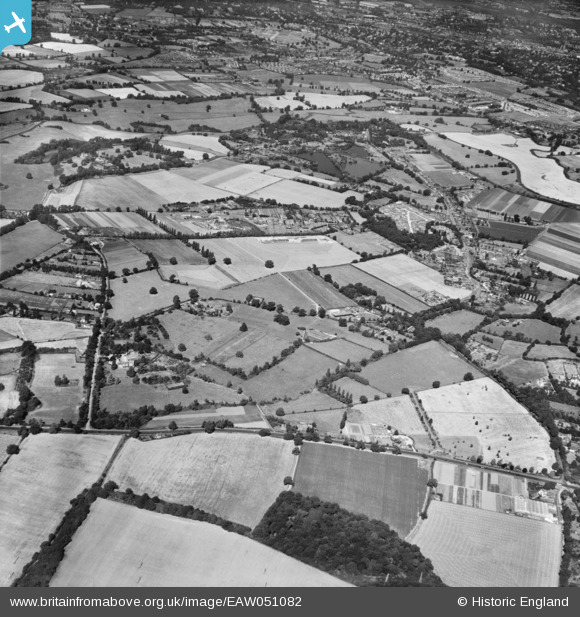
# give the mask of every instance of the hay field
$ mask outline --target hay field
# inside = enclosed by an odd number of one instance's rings
[[[169,279],[171,275],[175,275],[177,281],[198,288],[202,297],[221,295],[216,293],[216,290],[220,290],[227,286],[237,283],[237,280],[227,274],[227,271],[220,266],[207,264],[204,259],[205,264],[191,265],[161,265],[159,269],[162,275],[165,279]],[[201,288],[205,288],[205,292]]]
[[[406,540],[418,546],[423,554],[432,561],[435,571],[447,585],[454,587],[557,587],[562,543],[561,526],[499,513],[435,501],[429,505],[428,516]]]
[[[439,381],[443,385],[460,382],[466,373],[471,372],[476,378],[483,375],[459,356],[454,349],[435,341],[431,341],[386,356],[366,366],[360,374],[370,381],[370,385],[386,393],[400,394],[402,388],[407,387],[413,391],[425,390],[432,387],[433,381]]]
[[[292,453],[294,443],[272,438],[263,438],[253,434],[217,433],[212,434],[202,433],[145,442],[132,439],[125,446],[115,461],[108,475],[108,479],[114,480],[122,490],[129,487],[138,493],[146,492],[151,496],[157,496],[164,500],[200,508],[229,520],[252,527],[256,526],[283,488],[283,479],[294,472],[295,457]]]
[[[574,284],[564,291],[561,297],[546,306],[546,311],[550,313],[552,316],[562,318],[569,320],[573,320],[580,317],[580,285]]]
[[[83,399],[83,380],[85,365],[76,362],[75,354],[40,354],[35,362],[33,379],[31,385],[31,389],[40,400],[43,405],[28,416],[48,423],[57,422],[62,418],[66,421],[77,419],[77,410]],[[70,381],[70,385],[57,387],[53,384],[56,375],[60,376],[65,375]]]
[[[444,285],[443,275],[437,271],[403,254],[399,254],[355,264],[355,267],[400,289],[414,297],[420,299],[428,292],[436,292],[449,298],[465,299],[471,295],[471,290]]]
[[[109,500],[98,499],[91,507],[91,512],[66,549],[65,556],[49,585],[56,587],[219,587],[224,586],[257,587],[346,587],[346,583],[244,536],[226,531],[220,527],[212,524],[148,511]]]
[[[329,341],[313,343],[306,343],[307,347],[336,361],[341,363],[345,363],[350,360],[353,364],[365,358],[369,359],[373,352],[368,348],[357,344],[347,340],[337,338]]]
[[[0,88],[7,89],[19,86],[26,86],[44,82],[44,75],[40,72],[16,69],[14,70],[2,70],[0,73]]]
[[[295,475],[295,490],[306,495],[313,496],[338,505],[352,512],[385,522],[403,538],[409,533],[416,523],[426,496],[427,469],[420,466],[417,459],[408,457],[373,453],[340,446],[304,442]]]
[[[168,202],[162,196],[144,187],[128,175],[123,176],[110,176],[106,178],[83,180],[81,185],[73,200],[74,204],[89,210],[106,210],[113,202],[123,209],[129,208],[134,209],[141,207],[148,211],[155,211],[163,204]]]
[[[419,399],[442,443],[453,454],[463,457],[483,455],[485,463],[494,459],[528,468],[533,467],[537,469],[550,468],[555,461],[554,453],[550,447],[550,439],[546,430],[532,417],[530,413],[493,380],[484,378],[420,392]],[[461,446],[462,439],[471,440],[475,447],[465,448]]]
[[[354,265],[349,265],[339,266],[321,269],[321,275],[330,274],[335,282],[341,286],[352,284],[361,283],[377,291],[377,294],[385,297],[387,303],[391,304],[410,313],[416,313],[427,309],[428,305],[396,287],[385,282],[379,278],[358,268]]]
[[[20,453],[10,459],[0,475],[0,494],[11,497],[0,500],[0,521],[2,528],[0,539],[0,587],[9,586],[18,576],[40,546],[55,529],[70,506],[69,502],[85,488],[97,481],[121,438],[114,436],[92,435],[54,434],[41,433],[27,438],[22,444]]]
[[[322,307],[326,310],[351,306],[356,306],[356,302],[340,293],[333,285],[324,281],[322,277],[318,276],[307,270],[288,272],[283,276],[299,289],[311,300],[318,306]]]
[[[0,272],[8,271],[19,263],[23,262],[27,259],[33,259],[45,252],[55,247],[55,253],[62,247],[58,247],[64,238],[62,235],[52,230],[51,228],[36,221],[31,221],[17,228],[2,237],[0,249]]]
[[[428,321],[424,324],[428,327],[438,328],[443,334],[456,333],[462,335],[477,327],[484,319],[484,316],[472,312],[464,309],[445,314]]]
[[[127,277],[127,283],[123,283],[121,278],[111,279],[111,288],[115,294],[111,299],[113,306],[109,313],[110,318],[125,320],[165,307],[171,307],[175,294],[183,301],[189,299],[187,286],[174,284],[162,280],[156,271],[147,271]],[[157,290],[158,294],[150,294],[150,290],[154,286]]]
[[[299,393],[303,393],[313,389],[317,379],[321,378],[328,370],[334,371],[339,362],[314,351],[303,345],[293,354],[277,365],[246,381],[242,385],[244,394],[251,397],[256,401],[270,401],[275,397],[282,398],[286,396],[295,398]]]
[[[160,144],[172,150],[183,150],[187,158],[192,158],[200,161],[203,157],[203,153],[207,153],[211,156],[226,156],[229,152],[228,148],[221,144],[217,136],[210,136],[187,134],[166,136],[161,139]]]
[[[214,252],[217,262],[223,264],[223,259],[229,257],[233,263],[227,267],[228,274],[241,282],[246,282],[263,277],[274,272],[283,272],[305,269],[313,264],[322,267],[348,263],[358,258],[356,254],[325,236],[293,237],[244,237],[221,239],[209,239],[203,241],[203,246]],[[274,268],[265,268],[265,260],[273,260]]]

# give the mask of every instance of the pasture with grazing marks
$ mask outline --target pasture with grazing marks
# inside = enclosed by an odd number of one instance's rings
[[[454,587],[557,587],[562,545],[561,527],[557,525],[433,500],[429,506],[427,519],[422,521],[416,530],[407,537],[407,541],[417,545],[423,554],[432,561],[435,571],[447,585]]]
[[[555,460],[554,453],[550,447],[550,438],[546,430],[532,417],[530,413],[493,380],[486,377],[475,380],[428,390],[420,393],[418,397],[444,447],[454,454],[463,458],[473,456],[483,456],[484,462],[489,463],[492,459],[528,468],[533,467],[538,470],[551,467]]]
[[[293,442],[254,435],[216,432],[212,434],[201,433],[144,442],[133,439],[127,442],[111,468],[107,478],[116,482],[122,491],[129,487],[136,493],[147,493],[167,501],[197,507],[232,521],[252,527],[256,526],[278,495],[284,488],[283,481],[286,476],[294,474],[295,457],[292,453]]]
[[[56,253],[65,246],[60,244],[65,239],[62,235],[52,230],[51,228],[36,221],[32,221],[22,226],[16,228],[2,237],[0,252],[0,272],[6,272],[27,259],[33,259],[51,249]]]
[[[417,521],[426,496],[426,485],[429,475],[427,469],[414,458],[361,451],[342,446],[304,442],[295,475],[295,490],[306,495],[317,497],[328,502],[335,503],[349,511],[385,522],[403,538],[411,531]]]
[[[496,361],[487,367],[498,371],[511,382],[517,386],[524,386],[543,387],[548,381],[549,377],[546,365],[542,362],[525,360],[520,357],[507,355],[503,355],[503,351],[507,344],[512,342],[507,340],[502,347],[502,352]]]
[[[83,399],[83,378],[86,365],[76,362],[75,354],[64,354],[40,354],[35,361],[33,380],[30,387],[34,393],[40,400],[43,405],[29,414],[29,419],[43,420],[48,423],[57,422],[62,419],[75,421],[77,417],[77,410]],[[70,380],[69,385],[56,387],[54,381],[56,376],[64,376]]]
[[[0,499],[0,519],[3,531],[0,537],[0,586],[9,587],[20,575],[23,568],[31,559],[33,555],[56,529],[66,511],[70,508],[70,500],[98,480],[121,438],[116,436],[92,435],[54,434],[43,433],[29,436],[22,444],[20,453],[10,459],[0,474],[0,495],[10,495],[10,499]]]
[[[381,359],[366,366],[360,375],[369,380],[370,385],[386,393],[400,394],[402,388],[406,387],[413,391],[418,391],[431,388],[434,381],[439,381],[443,385],[463,381],[465,373],[470,372],[477,378],[483,375],[456,353],[454,349],[435,341],[431,341],[386,356]]]
[[[195,587],[217,587],[234,585],[241,587],[346,587],[344,582],[242,535],[226,531],[217,525],[150,511],[109,500],[97,499],[88,516],[67,547],[64,558],[49,585],[55,587]]]
[[[452,287],[445,284],[443,274],[403,254],[399,254],[355,264],[355,267],[374,276],[420,300],[429,292],[435,292],[449,298],[464,299],[470,296],[471,290],[456,287]]]
[[[454,333],[462,335],[474,329],[484,320],[484,316],[472,312],[464,309],[447,313],[425,322],[426,327],[438,328],[443,334]]]

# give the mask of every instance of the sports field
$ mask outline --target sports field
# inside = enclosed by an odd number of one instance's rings
[[[418,397],[442,443],[451,453],[463,458],[482,455],[487,464],[493,459],[527,468],[533,467],[538,470],[551,467],[555,460],[554,453],[550,447],[550,439],[546,430],[532,417],[530,413],[493,380],[486,377],[457,384],[445,386],[421,392]],[[469,447],[462,444],[465,439]]]
[[[399,254],[355,264],[356,268],[368,273],[401,290],[416,298],[421,299],[430,292],[436,292],[448,298],[466,299],[471,294],[471,290],[455,287],[445,286],[443,274],[403,254]]]
[[[51,228],[36,221],[32,221],[22,226],[18,227],[2,237],[0,245],[0,272],[8,271],[19,263],[23,262],[27,259],[33,259],[51,249],[55,252],[65,247],[60,245],[64,238],[62,235],[52,230]]]
[[[476,328],[483,320],[484,316],[472,312],[464,309],[444,314],[431,320],[426,321],[425,326],[437,328],[444,334],[455,333],[462,335]]]
[[[439,381],[443,385],[460,382],[468,371],[476,377],[483,376],[478,371],[456,353],[454,349],[435,341],[426,343],[388,355],[379,360],[368,365],[362,370],[361,375],[369,380],[370,385],[386,393],[391,393],[395,396],[401,393],[401,389],[406,387],[413,391],[418,391],[431,388],[434,381]]]
[[[352,512],[385,522],[403,538],[409,533],[416,523],[426,496],[427,469],[420,466],[417,459],[401,456],[373,453],[340,446],[304,442],[295,475],[295,490],[306,495],[313,496],[338,505]]]
[[[325,573],[239,534],[226,531],[217,525],[148,511],[109,500],[98,499],[92,506],[89,515],[68,546],[63,560],[50,583],[52,587],[216,587],[236,585],[242,587],[343,587],[347,584]]]
[[[423,554],[432,561],[435,571],[447,585],[454,587],[557,587],[562,546],[561,527],[557,525],[433,500],[429,506],[427,519],[422,521],[416,530],[406,540],[417,545]]]
[[[11,497],[0,499],[0,520],[3,532],[0,536],[0,586],[6,587],[12,584],[40,546],[55,529],[70,506],[69,502],[84,489],[98,480],[121,438],[113,436],[92,435],[54,434],[43,433],[26,438],[21,446],[21,452],[10,459],[0,474],[0,494]]]
[[[318,276],[307,270],[287,272],[283,275],[290,283],[299,289],[311,300],[318,306],[328,309],[342,308],[357,305],[354,301],[340,293],[333,285],[324,281],[322,277]]]
[[[326,236],[290,237],[281,236],[279,237],[245,237],[221,239],[209,239],[202,242],[203,246],[214,253],[218,263],[223,263],[223,258],[229,258],[233,261],[227,268],[227,273],[240,282],[245,282],[259,278],[275,272],[284,272],[304,269],[315,264],[320,267],[349,263],[359,257],[357,255]],[[273,263],[273,268],[266,268],[264,263],[270,259]]]
[[[213,434],[201,433],[144,442],[132,439],[128,441],[114,463],[108,475],[108,479],[114,480],[122,491],[129,487],[137,493],[147,493],[167,501],[197,507],[232,521],[252,527],[256,525],[284,487],[283,481],[286,476],[293,475],[296,460],[292,452],[293,442],[247,434],[223,433],[217,432]]]

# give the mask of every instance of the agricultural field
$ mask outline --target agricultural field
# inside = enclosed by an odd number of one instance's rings
[[[76,338],[84,338],[91,335],[91,330],[84,328],[77,328],[75,324],[71,322],[61,321],[42,320],[2,316],[0,319],[0,331],[8,333],[23,340],[27,340],[37,343],[49,341],[57,341]]]
[[[369,255],[387,255],[394,252],[400,251],[401,247],[377,234],[375,232],[369,231],[358,233],[350,234],[340,231],[331,236],[341,244],[351,250],[359,254],[366,253]]]
[[[454,455],[463,458],[482,456],[488,464],[492,459],[528,468],[533,467],[538,470],[551,467],[555,460],[547,431],[531,416],[529,412],[494,381],[488,377],[424,391],[417,396],[445,448]]]
[[[304,442],[295,475],[295,491],[335,504],[356,514],[363,514],[386,523],[404,539],[416,524],[426,498],[426,483],[429,476],[426,468],[414,458],[361,451],[341,446]]]
[[[121,278],[111,279],[111,288],[115,294],[112,299],[113,307],[109,313],[110,318],[125,320],[163,308],[171,306],[176,295],[183,301],[189,299],[187,286],[169,283],[162,280],[156,271],[147,271],[127,277],[127,283],[123,283]],[[152,288],[157,290],[156,294],[149,293]]]
[[[356,264],[324,268],[320,270],[322,277],[329,273],[333,280],[341,286],[352,284],[360,283],[376,291],[378,295],[384,296],[387,302],[410,313],[420,312],[427,309],[428,305],[396,287],[385,282],[379,278],[358,268]]]
[[[163,265],[159,268],[161,275],[164,279],[169,279],[173,275],[176,277],[176,281],[186,285],[191,285],[198,288],[202,297],[220,295],[216,291],[233,284],[237,283],[237,280],[230,276],[222,266],[206,264],[192,265],[183,264],[171,265]]]
[[[245,282],[263,277],[274,272],[285,272],[304,269],[315,264],[320,267],[349,263],[358,257],[355,253],[341,246],[336,242],[324,236],[296,237],[248,237],[204,240],[203,246],[213,252],[218,263],[223,263],[223,258],[229,258],[233,261],[227,268],[228,274],[240,282]],[[264,263],[269,259],[274,263],[273,268],[266,268]]]
[[[364,358],[369,359],[372,354],[372,350],[347,340],[337,338],[329,341],[313,343],[306,343],[307,347],[336,361],[343,364],[349,361],[352,363],[358,363]]]
[[[196,433],[194,434],[144,442],[132,439],[127,442],[111,468],[107,477],[117,483],[122,491],[129,487],[138,494],[145,493],[172,502],[197,507],[232,521],[252,527],[256,526],[277,496],[284,488],[283,481],[286,476],[293,475],[297,457],[291,453],[294,446],[292,442],[255,435],[228,433]]]
[[[51,251],[55,253],[65,248],[62,243],[65,238],[60,234],[52,230],[51,228],[36,221],[31,221],[22,226],[18,227],[2,237],[0,252],[0,272],[6,272],[27,259],[34,259],[47,252]]]
[[[484,320],[484,316],[472,312],[464,309],[441,315],[433,319],[426,321],[425,325],[428,327],[437,328],[444,334],[456,333],[462,335],[476,328]]]
[[[301,393],[307,392],[313,389],[317,380],[323,376],[327,370],[334,371],[339,363],[335,360],[314,351],[303,345],[293,354],[280,363],[245,382],[242,387],[245,395],[256,401],[269,401],[275,398],[294,397]]]
[[[186,134],[164,136],[160,141],[161,145],[171,150],[175,151],[182,150],[186,158],[197,160],[203,160],[203,154],[207,153],[208,156],[212,158],[218,156],[227,156],[229,151],[227,147],[221,144],[217,136],[209,136]]]
[[[362,195],[358,192],[349,190],[342,193],[290,180],[280,180],[280,181],[255,191],[250,196],[257,199],[273,199],[282,204],[296,204],[302,207],[308,205],[312,205],[317,207],[337,209],[342,208],[345,204],[346,199],[352,196],[358,200],[362,200]]]
[[[340,437],[341,432],[340,425],[344,412],[342,407],[337,409],[314,411],[307,411],[284,417],[285,423],[295,424],[301,430],[305,430],[308,425],[313,425],[321,436],[328,434],[337,438]],[[336,400],[335,404],[340,404]]]
[[[171,422],[175,422],[179,428],[186,427],[201,427],[204,421],[212,421],[216,422],[223,419],[227,419],[233,423],[235,427],[252,428],[262,428],[271,429],[270,425],[264,420],[257,407],[251,405],[226,406],[213,408],[207,408],[194,411],[189,410],[173,413],[169,415],[155,417],[145,425],[145,429],[166,429]]]
[[[113,239],[106,239],[102,248],[103,253],[107,262],[108,270],[113,271],[120,275],[125,268],[142,270],[146,268],[149,258],[145,255],[128,241],[121,238],[115,238]]]
[[[522,386],[543,387],[548,383],[549,375],[546,366],[543,362],[537,362],[523,359],[522,354],[528,345],[524,343],[518,343],[511,341],[505,341],[502,347],[500,354],[496,360],[488,365],[487,368],[497,370],[511,382],[517,386]]]
[[[538,261],[541,268],[567,279],[575,279],[580,273],[580,223],[561,223],[552,225],[533,242],[527,252],[527,256]]]
[[[347,413],[347,419],[349,426],[358,425],[361,435],[368,437],[368,441],[373,441],[375,433],[382,434],[385,428],[391,427],[392,432],[396,430],[401,434],[412,438],[416,449],[427,450],[432,446],[426,430],[421,422],[417,411],[413,402],[409,396],[400,396],[392,398],[386,398],[376,401],[371,401],[367,403],[354,405],[353,409]]]
[[[9,587],[20,575],[22,570],[49,535],[55,531],[63,516],[70,506],[69,502],[85,488],[97,481],[120,441],[120,437],[100,435],[51,434],[42,433],[26,438],[21,446],[21,452],[10,459],[0,474],[0,493],[12,497],[0,500],[0,519],[3,531],[0,537],[0,586]]]
[[[422,264],[403,254],[399,254],[355,264],[355,267],[393,286],[422,301],[433,292],[446,298],[464,299],[470,296],[471,290],[448,286],[443,282],[444,276],[437,271]]]
[[[7,447],[12,444],[18,445],[20,441],[20,437],[14,432],[4,433],[0,432],[0,467],[4,462],[8,458]]]
[[[20,399],[18,390],[16,388],[16,374],[12,373],[0,375],[0,382],[4,387],[4,389],[0,391],[0,417],[3,417],[8,409],[14,409],[19,406]]]
[[[281,407],[287,416],[301,414],[309,412],[316,413],[322,411],[335,410],[338,408],[344,408],[344,405],[335,399],[320,391],[314,390],[313,392],[302,395],[295,399],[286,401],[281,401],[274,403],[260,406],[263,412],[268,415],[274,415],[276,410]]]
[[[580,285],[574,284],[564,291],[560,297],[546,306],[546,311],[550,313],[553,317],[563,318],[567,320],[574,320],[580,317]]]
[[[398,395],[405,386],[412,391],[419,391],[431,388],[434,381],[439,381],[442,386],[463,381],[466,373],[470,372],[477,378],[483,375],[459,356],[454,349],[436,341],[431,341],[386,356],[375,362],[368,364],[359,375],[369,380],[370,385],[388,394]]]
[[[361,396],[366,396],[368,400],[372,400],[376,398],[382,399],[386,397],[385,393],[369,385],[366,385],[348,377],[344,377],[334,382],[334,385],[352,396],[354,401],[359,401]]]
[[[143,253],[152,253],[159,264],[164,265],[169,264],[171,259],[175,258],[178,264],[195,265],[207,264],[207,260],[198,253],[179,240],[172,239],[168,240],[132,240],[131,242],[137,249]]]
[[[33,378],[30,388],[40,400],[43,405],[28,415],[29,419],[33,418],[50,424],[62,420],[75,422],[78,418],[78,408],[83,399],[83,380],[85,365],[76,361],[75,354],[49,353],[51,354],[40,354],[35,361]],[[70,380],[69,385],[57,387],[54,382],[56,376],[64,376]]]
[[[567,178],[562,167],[555,161],[546,157],[538,156],[538,152],[547,153],[546,147],[537,145],[530,139],[503,133],[487,134],[476,134],[448,132],[444,134],[448,139],[471,147],[490,151],[494,154],[513,163],[518,169],[520,182],[527,188],[539,195],[580,206],[580,199],[579,184]]]
[[[428,516],[406,539],[420,548],[422,553],[432,561],[435,571],[447,585],[455,587],[557,587],[562,542],[560,526],[547,523],[433,500],[428,508]]]
[[[336,290],[333,285],[324,281],[322,277],[318,276],[307,270],[297,270],[299,271],[286,272],[283,276],[293,285],[301,290],[317,307],[319,306],[327,310],[352,306],[356,306],[356,302],[345,296]]]
[[[531,360],[562,359],[577,360],[578,356],[564,345],[546,345],[536,344],[528,354],[527,358]]]
[[[121,236],[132,233],[151,233],[163,235],[168,234],[143,217],[138,214],[130,212],[83,212],[79,213],[56,214],[55,217],[64,229],[84,229],[93,230],[97,233],[105,235]]]
[[[241,587],[345,587],[346,583],[314,568],[239,534],[227,531],[213,524],[150,511],[108,500],[98,499],[92,506],[89,515],[68,546],[63,560],[50,583],[53,587],[189,587],[217,587],[234,585]]]
[[[483,331],[490,334],[498,336],[507,336],[512,337],[521,335],[523,341],[532,342],[537,340],[541,343],[553,343],[555,344],[560,342],[560,328],[537,319],[513,319],[511,320],[501,319],[484,327]]]
[[[141,207],[148,211],[155,211],[168,201],[161,195],[144,187],[129,175],[122,176],[111,176],[104,179],[88,179],[73,183],[66,188],[71,192],[58,196],[58,205],[76,205],[89,210],[107,210],[113,202],[123,209],[129,208],[134,209]]]
[[[534,226],[530,226],[500,221],[488,220],[485,224],[477,225],[478,232],[480,237],[488,237],[494,240],[513,242],[524,244],[533,242],[543,230],[543,227]]]

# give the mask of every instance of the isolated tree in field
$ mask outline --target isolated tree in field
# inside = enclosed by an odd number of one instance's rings
[[[361,395],[359,399],[361,404],[363,404],[368,403],[368,399],[365,395]]]
[[[210,107],[212,106],[208,104],[206,107],[206,112],[209,113],[212,107]]]
[[[0,383],[0,392],[4,390],[5,389],[5,385],[4,383]]]
[[[464,375],[464,381],[470,381],[474,379],[473,373],[469,372]]]
[[[405,387],[403,388],[402,388],[401,392],[403,393],[401,394],[406,394],[406,395],[410,394],[409,388]]]
[[[283,482],[285,486],[293,486],[294,484],[294,482],[291,476],[286,476]]]
[[[6,449],[6,453],[9,455],[15,455],[19,453],[20,451],[18,445],[14,444],[9,444]]]
[[[440,385],[440,381],[437,380],[433,382],[432,385],[433,388],[439,388],[441,384]]]
[[[169,264],[176,265],[178,262],[176,257],[172,256],[169,261],[171,263]]]
[[[227,265],[231,265],[232,262],[231,258],[227,257],[226,256],[223,260],[224,264]]]
[[[246,332],[248,329],[248,327],[246,323],[244,322],[240,325],[239,331],[244,332]]]
[[[318,315],[320,318],[324,318],[326,315],[326,311],[323,307],[319,307],[318,311]]]
[[[182,352],[186,351],[186,347],[184,343],[180,343],[178,346],[178,350],[181,352]]]
[[[435,488],[438,486],[438,482],[437,479],[433,478],[430,478],[427,482],[427,486],[431,488]]]
[[[151,287],[149,291],[149,292],[151,295],[155,295],[158,294],[158,290],[154,287]]]
[[[278,416],[280,417],[285,415],[285,412],[283,408],[281,407],[279,407],[276,411],[276,416]]]
[[[266,260],[264,265],[265,265],[266,268],[274,268],[274,262],[271,260]]]
[[[193,288],[189,290],[189,297],[192,302],[197,302],[199,298],[199,294],[197,290]]]
[[[178,295],[175,295],[173,298],[173,305],[176,309],[180,308],[181,303],[180,299]]]
[[[204,152],[202,156],[202,159],[205,160],[209,160],[209,154],[206,152]]]

